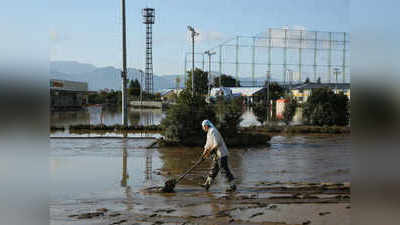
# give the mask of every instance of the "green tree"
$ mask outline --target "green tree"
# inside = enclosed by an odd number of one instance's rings
[[[161,125],[163,129],[163,134],[166,140],[170,142],[174,142],[179,143],[190,145],[199,140],[199,137],[205,137],[205,134],[202,130],[201,126],[201,122],[206,119],[215,122],[215,114],[214,110],[212,106],[207,104],[204,96],[200,95],[191,95],[191,89],[187,88],[182,91],[178,97],[176,105],[171,106],[166,113],[166,117],[162,120]]]
[[[338,125],[343,126],[348,124],[349,120],[349,101],[346,95],[342,93],[336,94],[331,90],[326,88],[321,88],[319,89],[313,90],[311,95],[308,99],[303,108],[303,119],[306,124],[323,126],[324,125],[332,126],[333,125]]]
[[[208,74],[200,69],[196,68],[194,72],[195,80],[194,78],[195,88],[195,93],[198,94],[203,95],[208,93]],[[192,89],[192,71],[189,71],[188,74],[188,78],[186,81],[186,85],[187,89],[191,91]]]
[[[89,104],[106,104],[115,105],[119,104],[119,106],[122,102],[122,100],[121,91],[118,91],[112,90],[108,92],[103,90],[100,91],[96,93],[93,93],[88,96],[89,98]]]
[[[307,77],[304,83],[305,84],[311,83],[310,82],[310,81],[309,77]]]
[[[222,74],[219,78],[219,76],[214,78],[214,86],[216,87],[220,87],[220,79],[221,77],[221,82],[223,87],[234,87],[239,86],[240,88],[240,81],[238,81],[234,78],[233,77],[228,75]]]
[[[253,106],[253,112],[256,117],[257,121],[258,121],[263,125],[265,121],[267,121],[268,117],[267,119],[268,108],[266,104],[264,103],[257,103],[257,104]]]
[[[243,99],[239,98],[233,99],[218,98],[217,103],[215,107],[215,111],[217,118],[217,122],[216,126],[224,137],[232,137],[238,133],[238,129],[240,124],[242,120],[242,116],[243,110],[242,105]]]
[[[128,92],[130,96],[134,96],[135,97],[140,96],[141,88],[140,82],[136,79],[133,81],[134,80],[130,80],[128,90]]]
[[[285,96],[285,88],[277,83],[278,82],[271,82],[269,86],[269,96],[270,100],[272,100],[272,107],[271,112],[272,110],[272,120],[276,120],[276,100],[280,99],[280,98]],[[267,98],[267,93],[268,89],[266,88],[265,88],[261,95],[262,95],[262,99],[264,102]],[[268,83],[266,81],[265,87],[268,87]],[[270,104],[264,103],[264,105],[268,106]],[[259,109],[261,109],[260,107],[259,105]]]
[[[297,101],[293,98],[289,97],[288,99],[287,97],[287,101],[285,105],[283,116],[283,120],[287,126],[292,121],[297,109],[298,105]]]

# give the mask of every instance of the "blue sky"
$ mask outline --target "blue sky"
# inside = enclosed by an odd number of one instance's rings
[[[186,0],[126,0],[127,8],[127,15],[128,67],[144,68],[145,27],[142,23],[141,9],[145,7],[152,7],[156,9],[156,22],[153,28],[153,50],[154,74],[181,74],[184,66],[184,53],[190,51],[190,43],[188,39],[187,25],[193,25],[200,33],[199,39],[196,43],[197,50],[202,52],[236,35],[252,35],[260,33],[269,28],[278,28],[285,25],[294,26],[301,26],[309,30],[336,31],[349,31],[349,0],[281,0],[277,1],[263,0],[204,0],[198,1]],[[51,4],[50,39],[50,60],[72,60],[102,66],[110,66],[121,67],[121,23],[120,0],[101,0],[93,1],[71,0],[53,0]]]

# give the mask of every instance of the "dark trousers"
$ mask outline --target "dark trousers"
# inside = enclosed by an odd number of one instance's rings
[[[220,159],[215,155],[212,158],[212,163],[208,176],[214,179],[218,174],[219,170],[222,169],[222,173],[225,177],[228,182],[230,182],[235,179],[229,168],[228,163],[228,158],[229,157],[225,156]]]

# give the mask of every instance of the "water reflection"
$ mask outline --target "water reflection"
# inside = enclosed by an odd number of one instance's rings
[[[123,147],[122,158],[122,172],[121,187],[127,187],[127,182],[129,178],[129,176],[127,170],[127,161],[128,155],[126,147],[127,146]]]
[[[112,125],[121,123],[121,108],[117,107],[97,106],[90,106],[81,111],[65,112],[51,112],[51,126],[61,126],[68,127],[69,125],[84,124],[101,124]],[[143,109],[130,107],[128,110],[128,125],[158,125],[165,116],[165,112],[160,109]],[[246,108],[242,116],[242,120],[240,126],[244,127],[261,125],[251,108]],[[293,125],[302,123],[302,109],[298,108],[292,122]],[[284,125],[283,121],[271,121],[269,125]]]
[[[145,153],[145,166],[146,164],[145,173],[145,184],[148,185],[152,185],[152,172],[153,174],[152,167],[152,151],[151,149],[147,149]]]
[[[128,185],[128,182],[129,176],[127,168],[128,166],[128,160],[127,162],[128,156],[126,139],[124,139],[122,145],[122,172],[121,187],[125,189],[124,191],[126,196],[126,200],[125,202],[127,210],[132,210],[133,208],[133,198],[132,191],[130,185]]]
[[[66,127],[70,125],[83,124],[101,124],[112,125],[121,123],[121,108],[117,107],[97,106],[89,106],[80,111],[62,112],[51,112],[50,122],[52,126],[62,126]],[[142,109],[130,107],[128,110],[128,121],[129,125],[150,125],[159,124],[164,116],[164,115],[161,109]]]

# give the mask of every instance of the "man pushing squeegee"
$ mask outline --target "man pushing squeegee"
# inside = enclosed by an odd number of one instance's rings
[[[168,180],[162,190],[162,191],[167,192],[172,192],[176,184],[180,182],[183,178],[203,161],[207,158],[212,158],[212,164],[205,182],[202,186],[207,190],[208,190],[213,183],[221,168],[222,172],[230,186],[225,190],[228,192],[233,192],[236,190],[236,186],[234,182],[234,177],[229,168],[228,161],[228,157],[229,153],[223,138],[220,133],[215,127],[209,120],[204,120],[202,123],[202,128],[207,134],[207,140],[201,158],[187,171],[181,176],[177,179]]]

